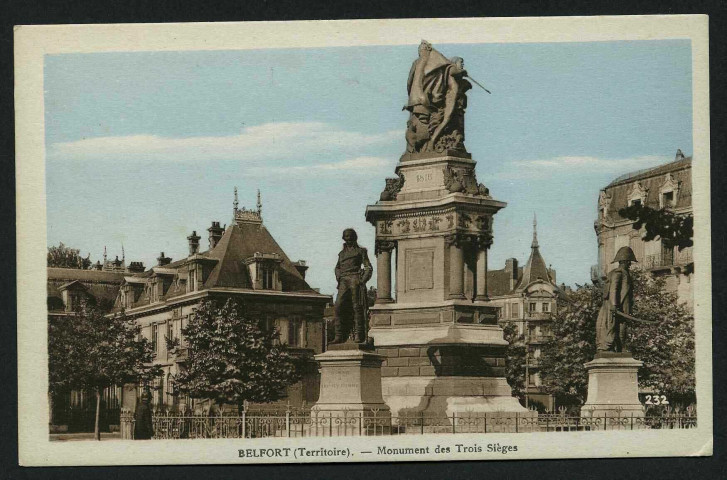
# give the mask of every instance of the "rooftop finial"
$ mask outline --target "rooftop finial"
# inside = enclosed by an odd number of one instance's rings
[[[236,185],[234,188],[234,192],[233,211],[233,217],[234,219],[234,215],[237,213],[239,204],[238,199],[238,193]]]
[[[103,254],[104,264],[107,260],[107,249],[105,245],[104,248],[104,252]]]
[[[259,188],[257,191],[257,214],[261,216],[262,205],[261,198],[261,194]]]
[[[125,261],[125,253],[123,243],[121,244],[122,254],[122,261]]]
[[[531,247],[532,248],[534,249],[539,247],[537,237],[537,218],[535,213],[534,212],[533,227],[533,239]]]

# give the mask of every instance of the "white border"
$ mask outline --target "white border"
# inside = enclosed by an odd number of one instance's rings
[[[493,453],[397,456],[357,455],[340,461],[440,460],[712,455],[711,243],[710,237],[708,17],[703,15],[669,16],[573,17],[275,22],[27,26],[15,27],[15,52],[18,347],[19,455],[20,465],[98,465],[204,463],[248,463],[312,461],[339,461],[335,458],[238,458],[238,449],[271,447],[348,448],[355,452],[384,446],[393,447],[435,445],[477,444],[485,448],[488,443],[518,445],[518,451],[506,455]],[[678,39],[692,40],[693,128],[693,205],[695,216],[695,309],[697,345],[697,390],[699,427],[692,430],[619,432],[460,435],[431,435],[416,437],[339,438],[173,441],[139,442],[50,442],[48,434],[46,296],[46,216],[43,81],[44,55],[61,53],[243,49],[375,45],[417,45],[422,37],[433,43],[508,43]]]

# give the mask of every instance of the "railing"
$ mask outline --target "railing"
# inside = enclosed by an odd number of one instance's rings
[[[662,429],[676,429],[697,428],[697,417],[692,408],[684,412],[666,411],[658,415],[646,415],[623,414],[616,410],[593,416],[567,416],[564,412],[539,414],[534,411],[519,413],[468,413],[448,415],[431,415],[419,414],[391,416],[381,411],[372,411],[367,413],[342,411],[338,412],[290,411],[249,414],[212,416],[162,413],[153,416],[154,439],[236,438],[298,437],[370,436],[411,435],[438,433],[508,433]],[[121,433],[123,439],[132,439],[134,428],[133,414],[125,409],[121,415]]]
[[[661,267],[665,267],[674,265],[674,259],[672,253],[665,254],[657,254],[649,255],[645,256],[644,263],[644,267],[648,269]]]
[[[644,259],[644,267],[648,269],[656,268],[686,265],[693,262],[691,249],[686,249],[681,252],[664,252],[660,254],[647,255]]]

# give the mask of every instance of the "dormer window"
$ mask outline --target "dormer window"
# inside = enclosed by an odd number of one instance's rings
[[[670,192],[666,192],[662,193],[661,202],[661,207],[664,208],[668,208],[673,207],[674,203],[674,192],[672,191],[668,191]]]
[[[247,266],[250,277],[252,288],[258,290],[269,290],[282,291],[282,284],[279,273],[282,261],[282,257],[278,253],[266,254],[256,252],[253,256],[248,258],[244,262]]]
[[[275,269],[273,265],[269,264],[264,264],[261,266],[262,276],[262,289],[274,289],[274,277]]]

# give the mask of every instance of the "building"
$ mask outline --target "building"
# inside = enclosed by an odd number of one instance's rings
[[[305,280],[306,262],[290,260],[263,224],[259,194],[257,210],[239,209],[236,189],[232,225],[222,227],[219,222],[212,222],[208,230],[209,248],[201,252],[200,237],[195,231],[187,237],[189,256],[176,261],[161,253],[155,266],[147,269],[139,262],[132,262],[121,271],[103,269],[107,262],[95,264],[94,270],[49,269],[48,292],[49,317],[68,316],[83,298],[95,302],[102,302],[114,311],[122,310],[142,327],[142,335],[149,339],[154,351],[154,362],[161,366],[164,373],[152,390],[154,407],[161,408],[200,407],[206,403],[181,397],[175,389],[173,379],[186,355],[186,344],[182,330],[196,306],[206,299],[234,297],[244,299],[250,314],[263,319],[270,328],[277,328],[281,342],[289,345],[293,354],[310,359],[310,369],[301,382],[289,387],[285,401],[294,406],[314,402],[318,394],[318,375],[312,355],[322,353],[325,346],[323,316],[325,306],[332,298],[311,288]],[[134,409],[139,393],[139,386],[127,386],[113,391],[111,404]],[[177,339],[180,345],[168,349],[166,339]],[[78,398],[67,400],[74,404]]]
[[[525,393],[529,402],[537,402],[552,410],[554,405],[554,398],[544,391],[539,371],[539,360],[543,345],[552,338],[552,316],[557,308],[557,298],[561,291],[556,282],[556,271],[546,266],[546,262],[540,252],[537,236],[537,222],[534,218],[533,227],[533,237],[530,257],[522,268],[516,258],[506,259],[505,269],[488,271],[488,294],[492,304],[498,308],[498,320],[500,324],[513,323],[517,326],[519,334],[524,335],[528,349]]]
[[[638,203],[656,209],[667,209],[679,215],[692,215],[692,206],[691,157],[685,157],[681,150],[678,150],[674,161],[657,167],[626,174],[617,178],[600,191],[598,201],[598,217],[594,224],[598,243],[598,264],[592,268],[592,280],[597,281],[605,278],[609,271],[618,265],[611,263],[617,251],[624,246],[631,247],[640,266],[655,275],[664,277],[667,289],[677,293],[680,300],[691,308],[693,301],[693,268],[692,247],[687,247],[682,250],[666,248],[659,238],[648,242],[643,240],[644,229],[637,231],[632,228],[633,222],[619,215],[619,209]]]
[[[99,268],[88,270],[69,268],[58,268],[48,267],[47,272],[47,305],[49,322],[66,320],[84,302],[88,302],[107,312],[112,309],[124,277],[124,273],[117,271],[104,271]],[[72,431],[93,431],[96,402],[95,393],[81,391],[70,391],[49,398],[50,425],[63,425],[63,430],[68,429]],[[118,416],[123,393],[120,387],[106,388],[102,395],[102,409],[100,417],[102,428],[113,422],[111,419]]]

